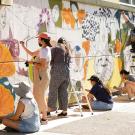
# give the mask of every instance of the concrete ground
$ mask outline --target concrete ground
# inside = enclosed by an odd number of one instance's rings
[[[127,96],[122,96],[120,97],[115,97],[114,100],[115,100],[114,107],[112,111],[102,112],[94,112],[94,113],[93,117],[89,111],[90,110],[83,110],[83,117],[80,116],[80,114],[79,110],[75,107],[71,108],[68,110],[69,114],[68,117],[64,118],[57,118],[56,114],[54,112],[53,115],[50,119],[49,117],[49,121],[47,125],[42,125],[40,131],[31,135],[91,135],[118,135],[135,135],[135,101],[130,102],[127,100]],[[26,134],[14,133],[7,133],[6,131],[2,130],[5,127],[2,125],[0,125],[0,135],[24,135]]]

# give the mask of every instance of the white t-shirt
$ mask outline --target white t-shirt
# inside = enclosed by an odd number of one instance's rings
[[[21,118],[23,119],[27,119],[32,117],[34,113],[34,108],[33,104],[34,100],[32,99],[33,100],[29,99],[22,98],[21,100],[20,98],[21,103],[22,101],[25,106],[24,112],[22,113]],[[34,105],[36,103],[35,101]]]
[[[40,58],[42,58],[46,59],[47,62],[50,62],[51,60],[51,51],[50,47],[46,46],[48,47],[42,48],[40,50]]]

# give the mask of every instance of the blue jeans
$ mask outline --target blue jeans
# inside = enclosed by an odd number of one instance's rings
[[[91,104],[93,110],[102,110],[107,111],[108,110],[112,110],[113,107],[113,103],[111,104],[100,101],[93,101]]]
[[[31,133],[39,131],[40,125],[40,119],[38,117],[32,116],[31,118],[25,119],[20,121],[19,130],[20,132],[27,133]]]

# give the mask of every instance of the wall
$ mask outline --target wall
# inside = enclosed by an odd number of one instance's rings
[[[46,32],[50,35],[53,40],[57,40],[61,36],[65,38],[70,44],[72,53],[71,74],[71,80],[83,80],[85,87],[89,87],[87,80],[91,75],[96,74],[111,88],[115,85],[118,86],[120,82],[120,77],[119,72],[123,66],[132,73],[134,73],[134,69],[130,67],[134,65],[134,61],[130,52],[130,47],[125,47],[125,43],[128,37],[129,31],[125,24],[123,19],[120,14],[119,10],[107,8],[98,7],[98,6],[87,5],[80,3],[66,1],[54,0],[45,1],[37,0],[32,1],[22,0],[16,0],[13,6],[4,7],[0,6],[0,36],[1,44],[2,48],[8,48],[9,52],[12,56],[12,59],[6,58],[6,54],[0,50],[0,59],[0,67],[4,65],[9,66],[8,64],[11,63],[16,67],[15,71],[13,70],[12,74],[7,74],[5,68],[0,68],[0,73],[0,77],[7,77],[10,83],[13,84],[21,81],[26,80],[31,82],[29,78],[28,69],[24,63],[26,60],[31,59],[20,46],[19,43],[20,40],[24,40],[28,43],[27,47],[32,51],[38,49],[38,44],[36,36],[41,32]],[[135,21],[135,13],[127,12],[131,20]]]

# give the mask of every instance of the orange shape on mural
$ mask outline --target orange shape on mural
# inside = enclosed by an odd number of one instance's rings
[[[87,56],[88,56],[90,49],[90,41],[88,40],[84,41],[83,40],[82,47],[84,48],[86,55]]]
[[[13,112],[14,110],[14,100],[13,96],[9,90],[7,89],[2,85],[0,85],[0,116],[4,116]]]
[[[121,52],[122,46],[121,41],[118,39],[116,39],[115,44],[115,52],[119,54]]]
[[[82,24],[82,20],[84,19],[86,15],[85,10],[79,10],[77,14],[79,23]]]
[[[63,8],[62,11],[62,18],[65,22],[66,24],[70,24],[72,29],[75,27],[75,19],[70,8],[66,9],[67,8]]]
[[[13,61],[14,61],[12,57],[10,52],[7,47],[6,48],[4,44],[0,44],[0,77],[7,77],[13,75],[15,72],[15,65]]]

